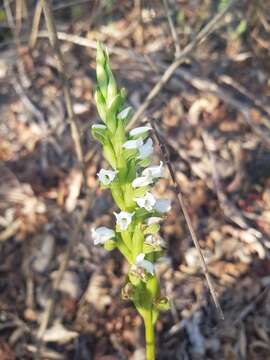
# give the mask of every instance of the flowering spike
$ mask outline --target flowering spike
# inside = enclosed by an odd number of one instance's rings
[[[159,284],[155,272],[155,261],[161,256],[166,244],[158,234],[163,214],[170,209],[170,200],[156,199],[151,192],[151,188],[163,174],[163,162],[156,166],[152,166],[150,156],[154,151],[152,138],[146,138],[152,128],[148,125],[138,127],[133,129],[127,135],[126,128],[127,124],[131,117],[132,109],[128,107],[123,107],[126,94],[125,89],[118,89],[115,79],[110,67],[108,53],[101,44],[97,42],[97,86],[95,94],[95,99],[98,112],[104,124],[96,124],[92,126],[92,136],[101,143],[104,156],[112,168],[111,170],[101,169],[97,175],[102,185],[110,189],[114,202],[120,210],[114,213],[116,220],[115,230],[102,227],[92,230],[92,235],[95,245],[103,245],[105,249],[110,250],[117,248],[127,260],[130,266],[127,279],[127,284],[123,292],[123,297],[131,299],[144,321],[147,332],[153,334],[153,327],[158,317],[159,311],[167,306],[166,302],[160,293]],[[154,342],[147,341],[147,347],[152,347],[151,353],[153,353]]]

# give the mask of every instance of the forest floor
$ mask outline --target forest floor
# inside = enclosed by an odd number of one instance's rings
[[[0,360],[60,359],[91,360],[144,359],[144,343],[142,321],[131,304],[121,299],[121,291],[128,266],[117,252],[108,252],[93,245],[91,227],[112,224],[113,202],[108,192],[100,190],[96,175],[99,169],[106,166],[100,150],[90,133],[91,125],[99,121],[93,98],[95,86],[95,44],[98,39],[108,47],[112,68],[119,84],[127,89],[127,102],[137,112],[152,89],[179,54],[228,2],[207,0],[135,1],[53,1],[53,9],[74,107],[74,111],[80,134],[85,167],[84,179],[76,160],[73,140],[70,134],[61,80],[42,16],[34,47],[29,45],[35,2],[15,1],[7,2],[0,10],[0,226]],[[269,60],[270,38],[270,15],[267,2],[242,0],[236,3],[216,24],[216,28],[189,52],[135,122],[137,126],[153,118],[168,149],[182,193],[224,313],[225,320],[220,319],[209,293],[196,251],[177,201],[173,185],[168,176],[157,184],[156,193],[172,199],[172,209],[164,221],[161,233],[167,244],[166,257],[157,267],[162,289],[170,299],[171,309],[163,313],[157,323],[157,359],[264,360],[270,359],[270,169],[270,65]],[[158,164],[163,155],[156,143],[153,163]],[[15,4],[23,9],[23,17],[15,16]],[[170,16],[173,26],[167,21]]]

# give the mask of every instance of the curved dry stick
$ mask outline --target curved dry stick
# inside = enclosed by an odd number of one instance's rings
[[[128,126],[128,130],[138,121],[140,117],[148,107],[152,101],[157,95],[168,81],[172,75],[182,62],[185,57],[200,43],[211,33],[213,32],[217,24],[237,1],[236,0],[232,0],[229,4],[208,23],[195,37],[180,53],[177,58],[165,71],[160,79],[152,89],[143,103],[135,113],[132,118]]]

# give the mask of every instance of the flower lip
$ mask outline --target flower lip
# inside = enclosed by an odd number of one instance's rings
[[[139,154],[138,158],[142,160],[146,159],[148,157],[153,153],[153,140],[151,138],[147,138],[149,139],[140,147],[139,148]]]
[[[146,176],[154,178],[159,178],[163,176],[164,169],[163,168],[163,163],[161,160],[160,163],[158,166],[152,166],[144,169],[142,173],[143,176]]]
[[[157,199],[154,207],[157,212],[164,213],[170,210],[171,208],[171,200],[167,199]]]
[[[143,139],[141,138],[139,138],[135,140],[129,140],[122,145],[123,148],[128,149],[137,149],[141,147],[142,145],[143,147]]]
[[[136,266],[142,268],[152,275],[154,275],[154,264],[148,260],[145,260],[145,255],[144,253],[140,253],[136,258]]]
[[[154,210],[153,209],[153,208],[156,202],[156,201],[155,197],[150,193],[148,192],[142,197],[138,197],[134,199],[138,205],[139,207],[144,208],[148,211]]]
[[[117,172],[118,171],[111,170],[101,169],[99,173],[97,173],[97,175],[99,179],[103,185],[109,185],[115,179]]]
[[[134,212],[132,213],[127,212],[123,211],[119,212],[121,213],[115,213],[114,211],[114,214],[116,218],[116,221],[117,225],[121,228],[119,229],[123,231],[127,230],[128,226],[131,224],[133,215],[134,215]]]
[[[153,128],[149,125],[148,126],[144,126],[135,128],[130,131],[129,134],[131,137],[141,135],[147,132]]]
[[[151,182],[153,182],[151,178],[144,176],[143,177],[139,177],[135,178],[132,182],[132,187],[136,188],[139,187],[147,186],[148,185],[153,183]]]
[[[103,244],[107,241],[115,237],[115,233],[113,230],[103,226],[102,227],[94,228],[91,229],[92,236],[94,241],[94,245]]]

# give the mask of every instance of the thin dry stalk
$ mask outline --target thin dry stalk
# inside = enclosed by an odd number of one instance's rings
[[[201,249],[199,243],[197,236],[193,227],[192,222],[187,210],[181,190],[175,174],[175,171],[173,166],[169,159],[169,154],[167,149],[158,131],[156,124],[152,120],[151,123],[153,128],[160,147],[161,153],[167,166],[173,183],[175,188],[175,192],[176,192],[180,207],[181,208],[189,231],[194,244],[198,252],[201,265],[202,269],[204,273],[207,284],[215,305],[219,314],[222,320],[224,319],[224,315],[216,294],[208,268],[204,257]]]
[[[29,46],[32,50],[35,47],[38,35],[39,26],[42,12],[43,8],[42,2],[40,1],[38,1],[36,5],[34,14],[33,19],[32,27],[29,42]]]
[[[43,6],[44,15],[45,15],[46,24],[49,34],[49,38],[51,45],[53,49],[58,62],[58,66],[60,75],[62,82],[65,101],[67,108],[68,118],[71,130],[71,135],[74,142],[77,159],[81,167],[83,167],[83,155],[80,140],[79,130],[78,129],[76,123],[71,94],[68,80],[66,74],[65,70],[64,63],[58,40],[56,27],[54,17],[50,0],[40,0]]]
[[[152,89],[148,95],[143,103],[135,113],[128,126],[128,130],[135,125],[138,121],[141,116],[166,83],[168,82],[172,75],[182,62],[184,58],[192,52],[196,46],[202,42],[206,39],[208,35],[212,33],[216,27],[217,24],[222,20],[224,16],[229,10],[237,1],[233,0],[228,3],[229,4],[208,23],[195,37],[180,53],[177,59],[167,68],[163,74],[160,79]]]
[[[167,0],[163,0],[164,9],[165,9],[171,33],[174,42],[175,50],[175,58],[177,58],[180,56],[181,52],[180,45],[178,39],[177,32],[171,16],[171,14]]]

